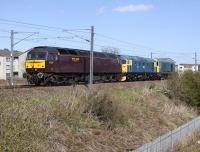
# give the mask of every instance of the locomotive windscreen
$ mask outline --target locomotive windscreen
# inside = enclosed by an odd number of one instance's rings
[[[47,56],[47,53],[45,52],[29,52],[27,56],[27,60],[46,60]]]

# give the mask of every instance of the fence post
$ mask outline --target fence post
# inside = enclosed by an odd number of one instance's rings
[[[162,147],[161,142],[161,136],[160,139],[160,152],[162,152],[161,145]]]
[[[150,143],[148,143],[147,148],[147,152],[150,152]]]
[[[173,149],[173,132],[171,130],[171,149]]]
[[[156,152],[158,152],[157,145],[157,141],[156,144]]]

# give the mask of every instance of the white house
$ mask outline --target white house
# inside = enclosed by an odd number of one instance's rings
[[[25,52],[24,52],[19,56],[18,69],[19,73],[19,77],[20,79],[23,78],[23,74],[25,73],[25,63],[28,51]]]
[[[5,79],[6,77],[6,63],[5,65],[6,61],[6,58],[0,55],[0,79]]]
[[[9,79],[11,74],[11,65],[10,61],[11,61],[10,55],[10,51],[6,49],[2,50],[0,50],[0,79],[5,80]],[[16,79],[20,79],[23,78],[23,74],[25,71],[25,66],[24,66],[27,53],[28,52],[23,53],[18,51],[14,51],[14,55],[13,70],[13,74]]]
[[[177,66],[177,70],[179,73],[182,73],[189,70],[191,70],[191,71],[200,71],[200,64],[198,64],[195,66],[195,64],[180,64]],[[196,68],[195,68],[196,67]]]

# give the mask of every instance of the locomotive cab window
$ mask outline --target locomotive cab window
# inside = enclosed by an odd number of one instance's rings
[[[49,53],[47,57],[47,60],[52,61],[54,61],[58,59],[58,58],[57,54],[53,53]]]
[[[65,55],[69,54],[68,50],[62,49],[57,49],[58,51],[61,55]]]
[[[46,52],[29,52],[27,56],[27,59],[30,60],[46,60],[47,54]]]
[[[77,55],[77,52],[74,50],[68,50],[69,52],[69,54],[73,55]]]
[[[126,60],[122,60],[122,64],[126,64]]]

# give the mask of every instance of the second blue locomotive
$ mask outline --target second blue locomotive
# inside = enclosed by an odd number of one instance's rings
[[[162,58],[154,59],[146,58],[135,56],[120,56],[122,61],[122,72],[123,74],[122,81],[126,81],[145,80],[154,80],[167,78],[169,74],[175,72],[175,63],[172,59],[166,58]]]

